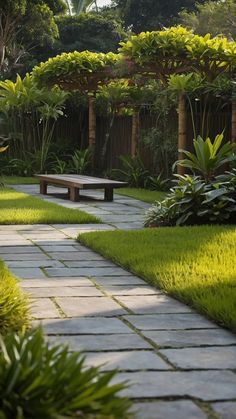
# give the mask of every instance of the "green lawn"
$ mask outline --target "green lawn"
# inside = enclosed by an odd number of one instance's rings
[[[52,224],[61,223],[69,224],[84,223],[97,223],[101,221],[99,219],[80,210],[66,208],[53,203],[50,203],[38,198],[30,196],[24,193],[17,192],[11,189],[5,188],[0,188],[0,224],[47,224],[54,223]]]
[[[162,200],[165,197],[166,193],[161,191],[154,191],[148,190],[141,188],[119,188],[115,190],[116,193],[134,198],[145,202],[151,203]]]
[[[1,176],[0,178],[0,182],[6,184],[10,185],[31,184],[38,184],[39,182],[39,180],[37,178],[33,177],[12,176]]]
[[[222,325],[236,331],[236,228],[231,226],[199,226],[195,227],[181,227],[150,229],[126,232],[121,231],[93,233],[81,235],[78,240],[83,243],[126,268],[132,272],[142,277],[152,284],[190,305]]]
[[[0,259],[0,333],[5,333],[20,330],[23,326],[27,324],[28,320],[28,302],[27,298],[20,289],[16,280],[5,266],[3,262]]]

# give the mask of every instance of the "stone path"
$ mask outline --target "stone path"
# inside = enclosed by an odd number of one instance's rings
[[[0,226],[0,258],[4,259],[12,272],[21,278],[22,288],[32,296],[32,312],[35,324],[42,323],[48,340],[52,342],[66,342],[72,351],[81,349],[87,355],[86,359],[87,365],[101,365],[104,370],[119,368],[119,373],[115,381],[129,380],[133,385],[124,392],[133,399],[137,419],[201,419],[212,418],[236,419],[236,336],[220,328],[184,305],[153,288],[137,277],[76,242],[74,238],[77,233],[94,229],[108,229],[117,227],[116,221],[108,225],[36,225]],[[100,218],[105,210],[98,204],[90,204],[89,208],[98,209]],[[117,212],[117,206],[124,205],[129,208],[126,198],[121,204],[120,199],[112,204]],[[130,220],[125,223],[127,228],[136,228],[131,224],[137,223]],[[71,203],[77,206],[89,204]],[[71,204],[63,200],[64,205]],[[59,200],[48,197],[55,202]],[[110,208],[111,216],[114,210]]]

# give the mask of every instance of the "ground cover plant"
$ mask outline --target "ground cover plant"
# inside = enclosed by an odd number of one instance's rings
[[[11,418],[29,418],[40,419],[44,417],[49,419],[62,418],[97,418],[124,419],[129,417],[127,412],[130,404],[127,398],[120,397],[117,393],[124,388],[123,384],[110,385],[110,382],[116,372],[100,374],[98,368],[85,368],[84,357],[79,353],[70,353],[67,347],[59,346],[50,346],[45,342],[41,329],[37,329],[10,335],[0,341],[0,417],[4,419]]]
[[[236,229],[231,226],[196,226],[194,227],[173,227],[126,232],[122,231],[91,233],[79,236],[79,241],[143,278],[150,283],[191,306],[210,317],[221,325],[236,331],[236,269],[235,265],[236,255]]]
[[[38,198],[30,196],[24,193],[17,192],[11,189],[5,188],[0,188],[0,224],[37,224],[60,223],[72,224],[73,223],[97,223],[101,221],[99,219],[80,210],[65,208],[56,204],[48,202]]]
[[[39,180],[38,179],[33,177],[15,176],[2,176],[0,179],[1,183],[8,185],[13,185],[30,184],[38,184],[39,182]]]
[[[153,203],[153,202],[162,200],[166,196],[165,192],[157,190],[153,191],[142,188],[133,188],[129,187],[131,188],[124,188],[116,189],[116,193],[136,199],[149,203]]]
[[[16,280],[10,272],[5,266],[3,262],[0,259],[0,333],[3,334],[18,330],[23,327],[27,323],[28,315],[27,298],[19,288]]]

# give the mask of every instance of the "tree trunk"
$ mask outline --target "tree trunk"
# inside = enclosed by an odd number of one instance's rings
[[[5,46],[0,40],[0,72],[2,71],[5,58]]]
[[[89,149],[91,150],[92,156],[92,167],[94,170],[95,162],[95,155],[96,135],[96,120],[95,101],[95,97],[93,96],[89,96]]]
[[[139,134],[140,129],[139,112],[139,108],[135,108],[132,117],[132,126],[131,145],[131,156],[134,157],[136,156],[138,152]]]
[[[232,143],[236,143],[236,101],[234,101],[232,102],[231,115],[231,141]]]
[[[186,150],[187,142],[187,121],[186,102],[186,98],[184,94],[180,94],[179,98],[178,113],[178,159],[180,160],[184,158],[184,156],[181,150]],[[185,168],[179,165],[177,167],[177,173],[183,175],[185,172]]]

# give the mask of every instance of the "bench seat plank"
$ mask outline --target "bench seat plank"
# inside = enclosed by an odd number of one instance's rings
[[[122,187],[127,186],[127,183],[113,180],[81,175],[54,175],[52,174],[48,175],[35,175],[40,181],[40,194],[47,194],[47,184],[58,185],[68,188],[71,201],[79,201],[79,189],[98,189],[105,188],[104,200],[109,201],[113,201],[113,188],[118,188]]]

